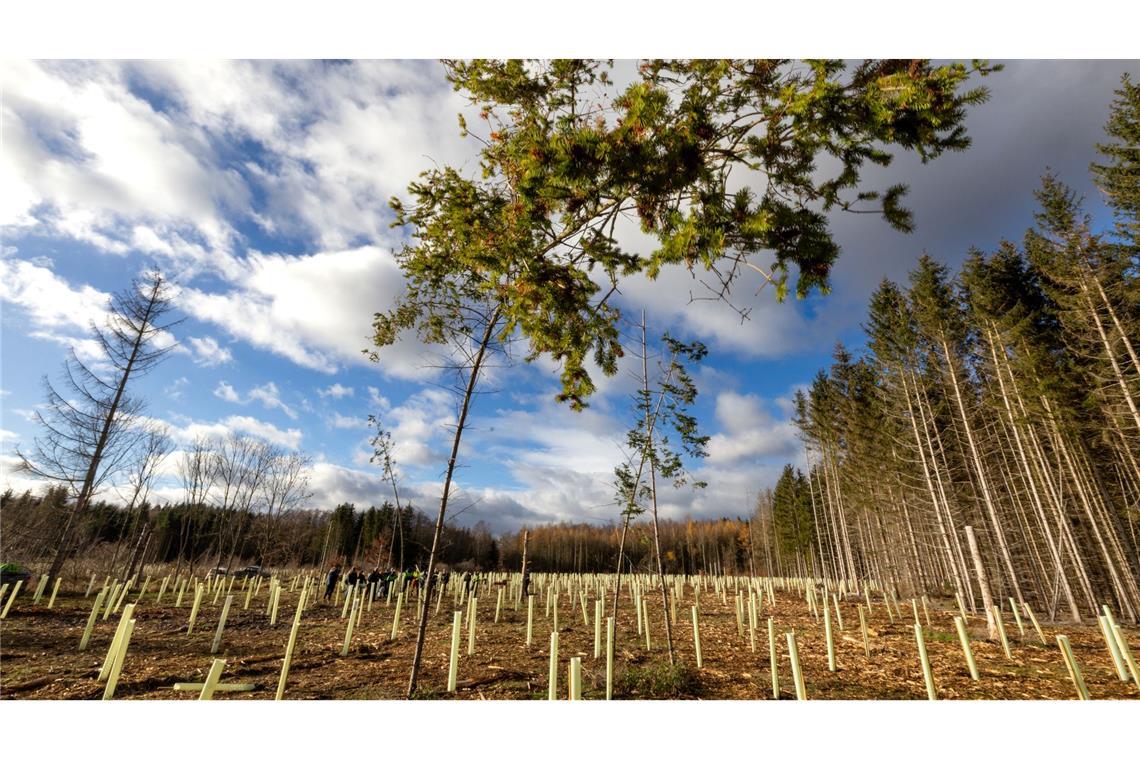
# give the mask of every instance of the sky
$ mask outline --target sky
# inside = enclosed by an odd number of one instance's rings
[[[403,284],[392,254],[407,233],[392,227],[388,201],[427,167],[449,165],[475,172],[477,143],[460,138],[456,114],[470,109],[433,61],[228,61],[106,62],[0,61],[3,139],[0,168],[0,480],[17,491],[37,485],[13,469],[15,447],[27,450],[38,433],[31,414],[44,401],[42,378],[58,378],[68,346],[85,360],[99,361],[87,326],[105,315],[108,297],[146,269],[161,268],[176,284],[177,349],[134,390],[147,399],[146,415],[166,422],[179,448],[200,435],[249,434],[313,456],[311,507],[380,505],[391,493],[370,457],[368,415],[376,415],[392,434],[404,494],[429,513],[435,510],[455,416],[455,398],[432,350],[408,339],[366,360],[372,314],[389,309]],[[720,303],[690,300],[701,289],[683,269],[623,284],[620,305],[633,316],[646,309],[651,330],[706,342],[710,353],[697,372],[699,426],[710,438],[707,459],[690,464],[708,488],[663,491],[662,514],[673,518],[743,517],[787,462],[803,465],[803,449],[789,421],[791,396],[827,364],[838,340],[858,350],[867,297],[883,276],[902,281],[923,251],[955,268],[972,245],[991,251],[1003,237],[1018,238],[1032,222],[1033,190],[1047,166],[1087,197],[1090,212],[1105,217],[1087,171],[1121,73],[1140,76],[1137,61],[1007,61],[1005,71],[985,79],[993,97],[966,118],[973,148],[925,164],[900,154],[891,167],[865,175],[874,186],[906,182],[917,230],[903,235],[873,216],[835,215],[831,224],[842,250],[828,295],[776,303],[770,289],[740,292],[749,320]],[[548,361],[500,363],[488,373],[461,451],[453,519],[460,524],[487,523],[496,533],[560,519],[604,524],[616,519],[612,478],[631,419],[631,357],[616,377],[600,379],[589,409],[578,414],[555,402],[557,369]],[[171,459],[151,498],[159,502],[181,498]],[[631,64],[618,62],[618,81]]]

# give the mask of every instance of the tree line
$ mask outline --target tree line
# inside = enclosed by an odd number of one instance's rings
[[[434,528],[431,518],[409,504],[399,514],[390,502],[364,509],[345,502],[330,510],[307,507],[273,512],[265,509],[235,512],[215,503],[186,502],[157,505],[146,501],[132,506],[100,500],[90,503],[73,527],[72,540],[87,570],[125,578],[144,571],[147,564],[167,564],[191,573],[217,566],[236,567],[252,563],[269,568],[292,567],[323,567],[335,563],[346,566],[409,568],[425,566]],[[36,565],[50,560],[56,549],[56,535],[71,506],[67,487],[54,486],[39,494],[6,491],[0,495],[0,521],[4,522],[4,557]],[[485,523],[479,521],[472,527],[446,525],[440,561],[457,569],[497,569],[504,566],[498,543]]]
[[[756,516],[771,552],[764,560],[776,572],[810,573],[851,581],[872,576],[909,589],[959,592],[972,610],[982,600],[1012,598],[1079,621],[1107,602],[1135,623],[1140,605],[1140,181],[1140,87],[1123,78],[1091,174],[1114,218],[1111,226],[1097,227],[1071,189],[1050,172],[1036,191],[1035,225],[1018,241],[1005,240],[990,253],[972,249],[957,274],[924,254],[904,286],[885,279],[869,299],[865,351],[858,358],[839,344],[831,363],[795,401],[795,419],[809,462],[806,474],[787,466],[774,489],[762,497]],[[974,561],[966,525],[975,533],[981,571]]]

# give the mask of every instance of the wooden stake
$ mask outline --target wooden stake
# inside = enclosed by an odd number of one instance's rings
[[[534,607],[534,594],[527,594],[527,616],[526,639],[526,646],[529,647],[533,644],[533,629]]]
[[[971,677],[975,681],[979,680],[979,675],[974,656],[972,650],[964,620],[961,616],[955,616],[954,620],[959,638],[969,669]]]
[[[1130,649],[1127,641],[1120,626],[1112,622],[1113,632],[1119,649],[1133,680],[1138,687],[1140,687],[1140,671]]]
[[[556,700],[558,668],[558,631],[552,631],[550,639],[548,700],[552,701]]]
[[[398,593],[391,632],[390,640],[395,641],[398,635],[400,617],[404,596],[402,591]]]
[[[606,700],[612,700],[613,675],[614,653],[615,621],[613,617],[607,617],[606,656]]]
[[[1067,635],[1057,635],[1056,639],[1061,649],[1064,660],[1071,678],[1078,691],[1078,698],[1081,700],[1089,700],[1090,697],[1078,664],[1075,659]]]
[[[105,589],[99,592],[94,603],[85,628],[79,647],[79,651],[85,651],[88,646],[95,622],[101,605],[107,593]]]
[[[836,672],[836,661],[830,614],[830,606],[824,603],[824,623],[829,672]]]
[[[1045,637],[1036,617],[1028,603],[1023,604],[1026,615],[1030,618],[1031,622],[1043,645],[1047,644]]]
[[[195,588],[194,600],[188,623],[187,635],[191,634],[197,617],[202,597],[204,591],[204,587],[200,585]]]
[[[1013,659],[1003,622],[1000,609],[995,605],[992,609],[992,617],[997,629],[999,636],[1005,655],[1009,659]]]
[[[129,619],[122,637],[116,650],[102,699],[107,700],[112,699],[116,688],[132,634],[135,626],[135,620]]]
[[[56,596],[59,592],[59,582],[63,580],[63,576],[56,579],[55,586],[51,590],[51,597],[48,601],[48,611],[52,607],[56,606]]]
[[[804,683],[802,671],[798,656],[798,650],[794,630],[786,634],[789,651],[789,656],[791,663],[797,700],[807,700],[806,689],[806,684]]]
[[[858,609],[861,630],[865,651],[865,656],[869,659],[870,655],[869,640],[869,634],[864,612],[863,606],[859,604]]]
[[[0,619],[6,619],[10,609],[12,606],[15,599],[18,594],[23,583],[23,580],[18,580],[6,602],[0,615]]]
[[[924,637],[922,627],[919,623],[915,623],[914,630],[922,669],[928,695],[928,699],[934,701],[938,699],[934,683],[931,667],[929,661]]]
[[[582,697],[581,668],[581,657],[571,657],[569,667],[569,701],[580,701]]]
[[[41,598],[46,586],[48,579],[47,574],[41,575],[33,596],[33,604],[39,604]]]
[[[199,701],[211,701],[216,690],[226,663],[225,659],[214,659],[206,679],[199,696]]]
[[[462,622],[462,611],[455,611],[453,617],[453,623],[449,666],[449,670],[447,690],[450,693],[456,691],[457,685],[457,672],[459,651]]]
[[[698,610],[696,604],[691,607],[692,613],[692,619],[694,635],[694,642],[697,668],[703,668],[703,662],[700,639],[700,634],[698,618]]]
[[[122,640],[129,623],[133,616],[135,605],[129,603],[124,609],[111,644],[105,657],[104,662],[97,677],[97,682],[105,681],[109,676],[119,649]]]
[[[774,624],[773,618],[769,617],[767,622],[770,654],[770,664],[773,698],[779,700],[779,682],[777,653]]]
[[[467,652],[468,656],[474,655],[475,649],[476,629],[477,613],[477,596],[472,596],[471,601],[470,612],[468,620],[468,645]]]
[[[284,659],[275,696],[275,702],[283,699],[292,656],[295,646],[302,614],[304,610],[307,594],[307,586],[302,589],[296,610],[287,645]]]
[[[212,645],[210,653],[215,655],[219,650],[230,607],[232,603],[233,599],[232,595],[227,595],[223,607],[219,620],[218,627]]]
[[[1116,670],[1119,680],[1126,683],[1129,679],[1129,675],[1126,670],[1123,658],[1117,645],[1114,633],[1112,631],[1111,624],[1106,616],[1103,615],[1098,617],[1099,626],[1111,659]]]
[[[280,598],[282,590],[279,584],[275,584],[270,593],[271,602],[270,619],[270,626],[275,628],[278,613]]]
[[[598,659],[601,655],[602,641],[602,631],[601,624],[604,604],[603,600],[599,598],[595,602],[594,626],[595,630],[594,643],[594,659]]]
[[[1020,638],[1024,639],[1025,635],[1025,628],[1015,602],[1011,597],[1009,601],[1016,625],[1018,626]]]
[[[353,601],[353,605],[351,610],[351,614],[348,618],[344,640],[341,651],[341,656],[348,656],[351,639],[356,620],[357,608],[360,602],[359,597]]]

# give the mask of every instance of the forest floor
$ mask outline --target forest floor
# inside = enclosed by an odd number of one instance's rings
[[[688,589],[673,630],[681,671],[669,671],[660,595],[650,596],[652,650],[647,652],[627,594],[620,605],[615,660],[615,699],[773,699],[766,621],[772,615],[776,625],[781,699],[795,699],[785,632],[794,628],[809,699],[926,699],[909,604],[891,621],[883,604],[875,603],[868,618],[870,657],[864,651],[855,599],[841,603],[844,629],[833,619],[838,671],[829,673],[822,616],[818,621],[799,594],[779,593],[773,608],[765,598],[753,653],[746,622],[743,638],[737,632],[734,595],[701,594],[700,632],[704,667],[695,668],[690,593]],[[209,654],[222,606],[206,594],[192,635],[186,635],[190,602],[175,609],[171,593],[156,607],[152,591],[136,609],[136,625],[115,695],[116,699],[196,699],[196,693],[173,690],[175,682],[202,682],[215,656],[227,660],[221,683],[253,683],[254,691],[218,693],[220,699],[273,699],[298,595],[284,591],[276,627],[268,626],[265,588],[244,611],[244,595],[236,592],[218,655]],[[1119,681],[1098,626],[1042,623],[1048,643],[1043,645],[1027,620],[1023,637],[1012,619],[1005,620],[1014,658],[1006,659],[1000,643],[984,641],[985,618],[971,617],[970,632],[981,679],[972,682],[954,629],[954,600],[931,599],[929,627],[919,606],[938,695],[942,699],[1073,699],[1077,696],[1054,636],[1067,633],[1092,699],[1138,699],[1140,687]],[[339,607],[319,602],[304,613],[288,677],[287,699],[399,699],[405,692],[415,641],[414,611],[404,608],[397,641],[389,641],[394,609],[380,600],[364,612],[346,657],[340,657],[346,626]],[[100,699],[105,686],[96,679],[120,616],[97,621],[87,652],[77,650],[95,596],[61,593],[51,611],[22,594],[0,625],[0,699]],[[457,693],[446,693],[452,622],[450,594],[430,620],[420,680],[420,697],[436,699],[546,699],[551,619],[546,616],[542,597],[535,597],[534,645],[525,646],[526,607],[507,603],[495,624],[493,591],[479,602],[475,654],[467,655],[467,623],[464,619]],[[594,659],[593,600],[588,602],[592,622],[585,624],[579,607],[571,612],[564,596],[559,616],[559,699],[566,699],[569,657],[582,657],[584,699],[605,698],[605,656]],[[1133,652],[1140,653],[1140,628],[1124,628]]]

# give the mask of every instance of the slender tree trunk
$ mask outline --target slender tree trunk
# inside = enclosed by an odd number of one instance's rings
[[[74,506],[69,512],[60,537],[57,551],[47,574],[50,583],[59,576],[61,569],[71,550],[75,523],[79,516],[87,508],[88,502],[93,494],[97,475],[112,428],[125,392],[126,386],[143,345],[146,330],[149,326],[151,318],[158,300],[161,282],[156,280],[151,292],[138,330],[134,337],[131,353],[118,381],[112,401],[103,418],[95,448]]]
[[[430,599],[434,581],[433,575],[444,525],[446,511],[460,444],[471,402],[486,351],[493,337],[495,327],[498,321],[499,313],[497,309],[489,317],[475,356],[463,397],[445,477],[442,494],[426,571],[425,590],[425,599]],[[406,698],[410,699],[415,695],[431,605],[425,602],[421,607],[415,648]]]

